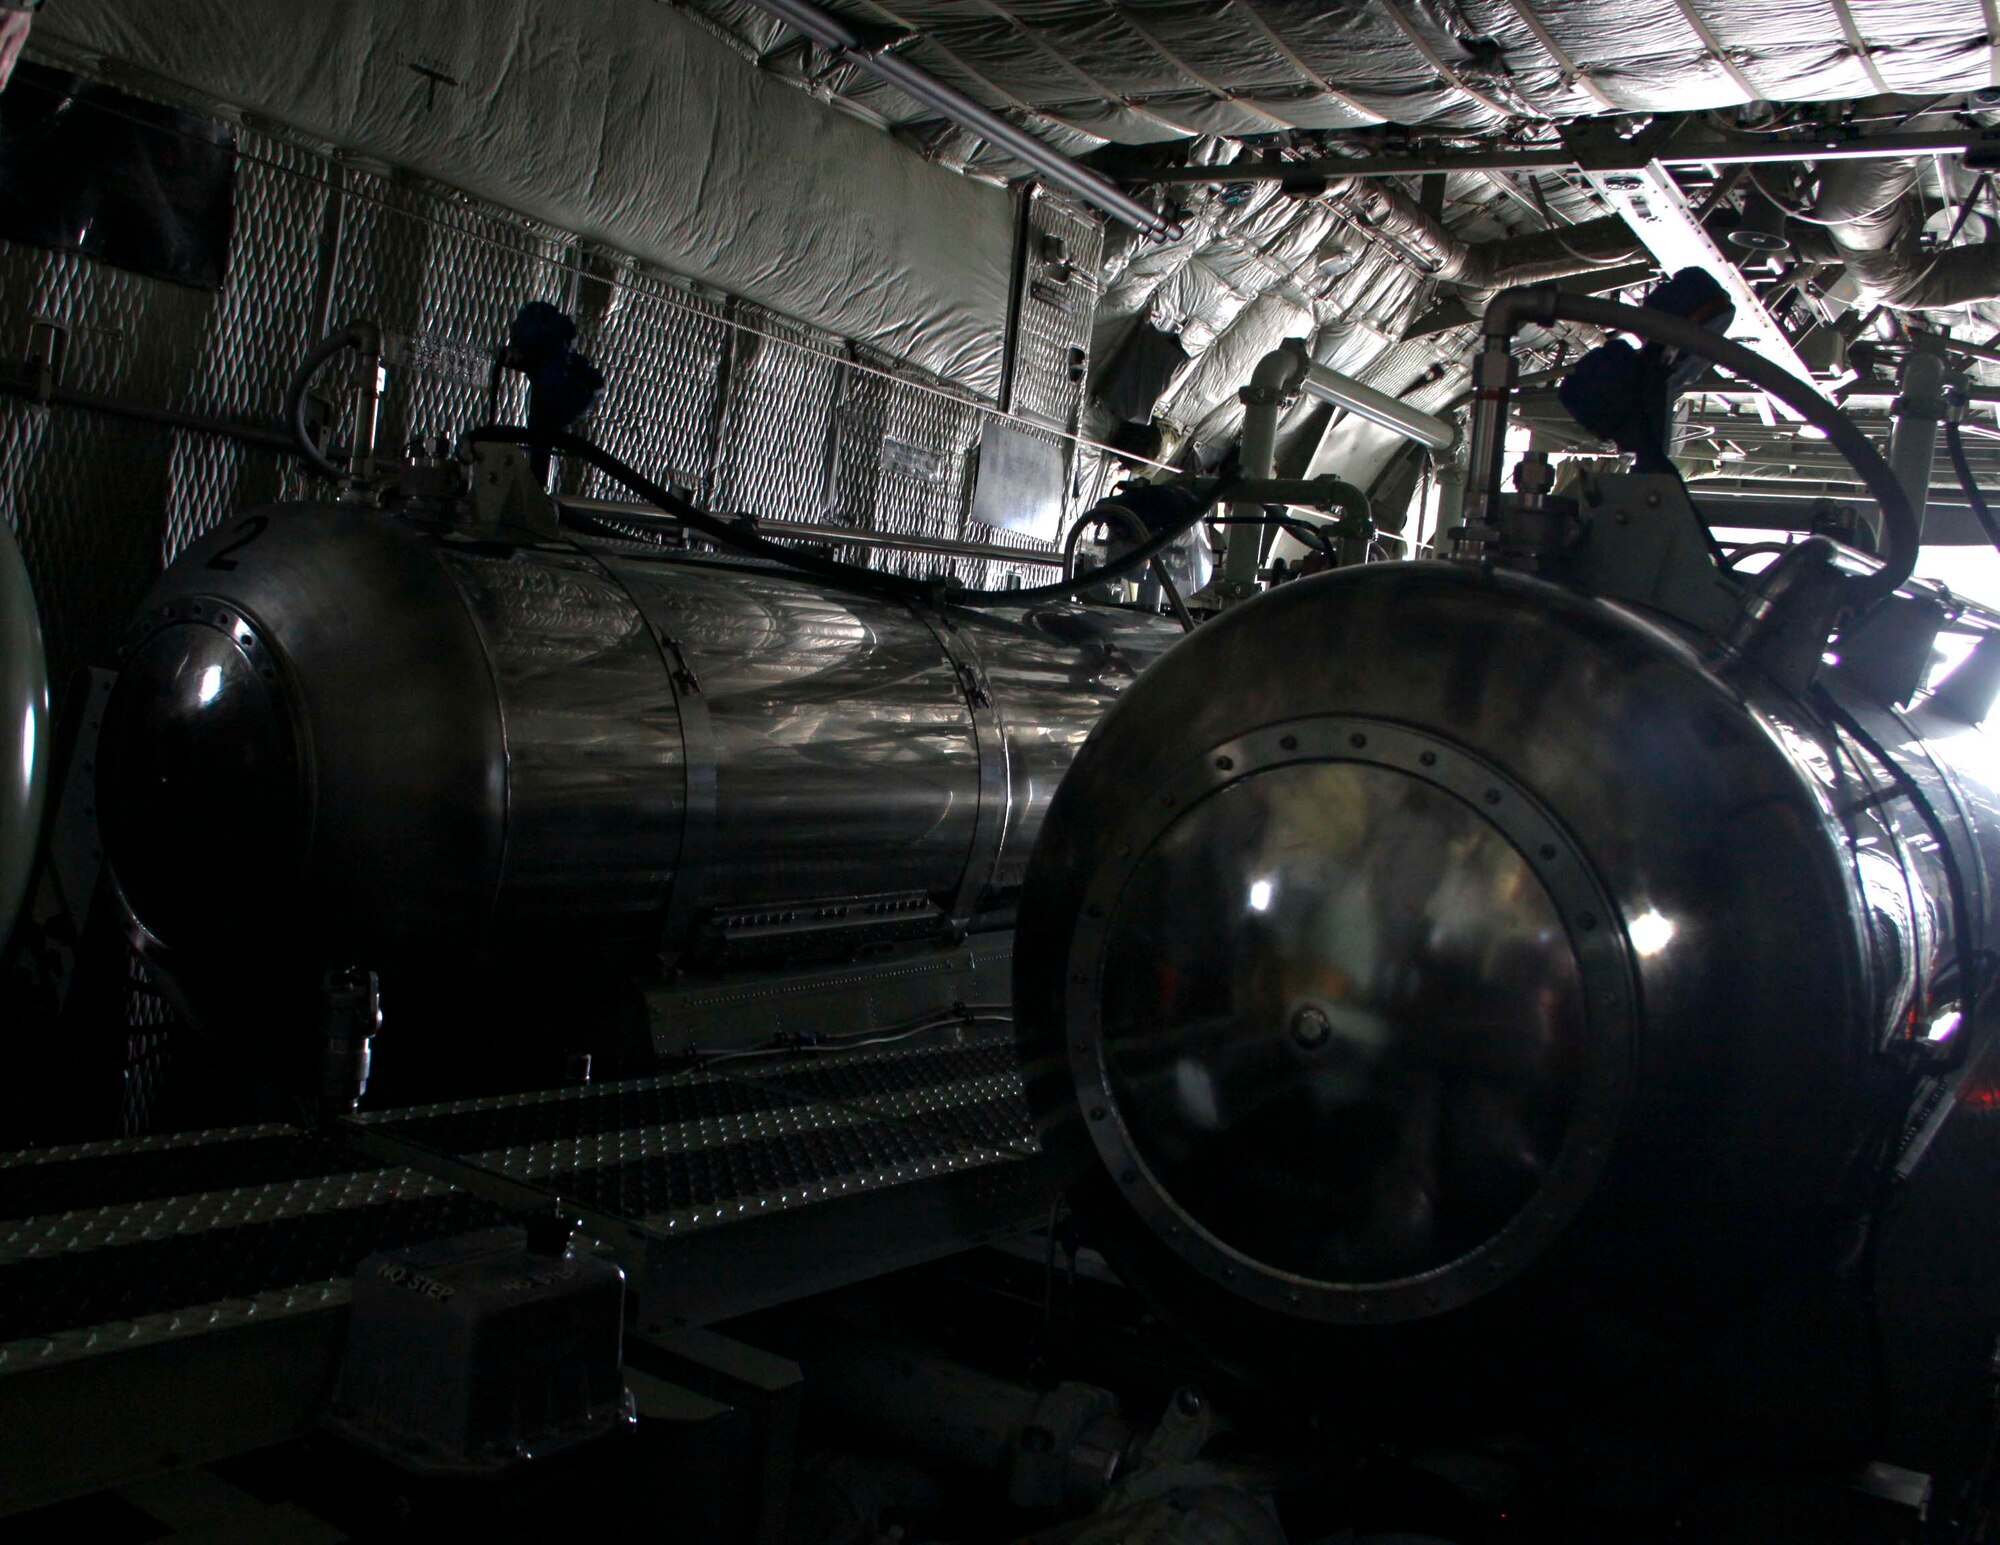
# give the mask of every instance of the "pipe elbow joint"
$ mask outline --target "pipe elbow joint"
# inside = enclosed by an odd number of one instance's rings
[[[1304,338],[1292,337],[1284,340],[1264,355],[1253,368],[1249,382],[1239,392],[1239,400],[1249,407],[1274,405],[1296,394],[1309,372],[1312,362]]]
[[[1482,317],[1481,333],[1488,341],[1509,339],[1528,323],[1548,326],[1558,319],[1562,294],[1552,285],[1536,284],[1502,289],[1489,301]]]

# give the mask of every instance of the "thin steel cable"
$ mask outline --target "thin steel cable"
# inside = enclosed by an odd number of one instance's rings
[[[1524,116],[1515,109],[1479,91],[1467,84],[1431,46],[1414,25],[1397,0],[1380,0],[1381,7],[1394,21],[1420,55],[1437,71],[1443,82],[1472,100],[1510,119]]]
[[[1710,56],[1752,101],[1767,101],[1771,96],[1752,81],[1730,57],[1720,38],[1713,32],[1695,8],[1694,0],[1675,0],[1676,6]]]
[[[1508,0],[1510,7],[1565,73],[1575,82],[1576,86],[1607,112],[1620,112],[1619,105],[1603,91],[1562,47],[1533,8],[1531,0]]]
[[[1145,44],[1165,63],[1221,102],[1244,108],[1273,124],[1281,131],[1295,130],[1302,126],[1294,120],[1285,118],[1239,95],[1237,91],[1205,75],[1179,57],[1129,10],[1115,0],[1103,0],[1104,8],[1111,12],[1116,21]]]
[[[1872,47],[1860,29],[1857,19],[1846,0],[1830,0],[1849,43],[1861,63],[1872,86],[1877,93],[1885,95],[1891,93],[1891,88],[1874,63]]]
[[[1363,123],[1378,123],[1386,121],[1385,116],[1366,107],[1357,99],[1332,83],[1316,70],[1271,26],[1258,9],[1255,0],[1231,0],[1232,8],[1251,22],[1253,27],[1309,84],[1356,115]]]

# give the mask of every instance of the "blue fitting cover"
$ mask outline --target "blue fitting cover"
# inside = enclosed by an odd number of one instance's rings
[[[1637,457],[1638,471],[1671,470],[1666,450],[1666,419],[1672,404],[1706,369],[1708,362],[1697,355],[1677,353],[1650,342],[1639,348],[1622,339],[1612,339],[1583,356],[1558,388],[1558,400],[1580,426]],[[1686,267],[1655,285],[1643,301],[1646,307],[1697,322],[1719,333],[1726,329],[1735,312],[1724,286],[1703,268]]]

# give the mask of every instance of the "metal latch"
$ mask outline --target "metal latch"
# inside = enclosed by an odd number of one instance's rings
[[[658,644],[670,657],[670,677],[678,688],[691,693],[700,694],[703,690],[696,674],[679,641],[661,629],[656,634]]]

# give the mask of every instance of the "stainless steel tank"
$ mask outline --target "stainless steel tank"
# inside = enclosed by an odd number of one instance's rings
[[[633,544],[498,538],[350,506],[303,504],[247,513],[189,549],[162,578],[129,635],[98,761],[106,855],[152,955],[173,966],[250,955],[378,968],[389,992],[398,967],[479,961],[478,970],[799,958],[977,929],[1006,921],[1053,786],[1102,711],[1179,630],[1133,612],[1062,605],[943,613],[823,587],[769,566],[657,553]]]
[[[1425,563],[1371,565],[1284,586],[1208,624],[1119,701],[1076,760],[1050,811],[1023,896],[1015,995],[1036,1112],[1112,1262],[1228,1361],[1374,1404],[1387,1389],[1442,1402],[1449,1387],[1504,1399],[1488,1353],[1545,1371],[1594,1347],[1640,1345],[1758,1291],[1787,1260],[1820,1262],[1958,1091],[1957,1049],[1973,1034],[1966,978],[1992,948],[1990,878],[2000,861],[1988,739],[1931,703],[1903,712],[1867,698],[1838,668],[1796,696],[1659,615],[1502,569]]]
[[[39,616],[31,583],[11,527],[0,520],[0,948],[5,946],[25,897],[40,845],[51,749],[48,679]]]

